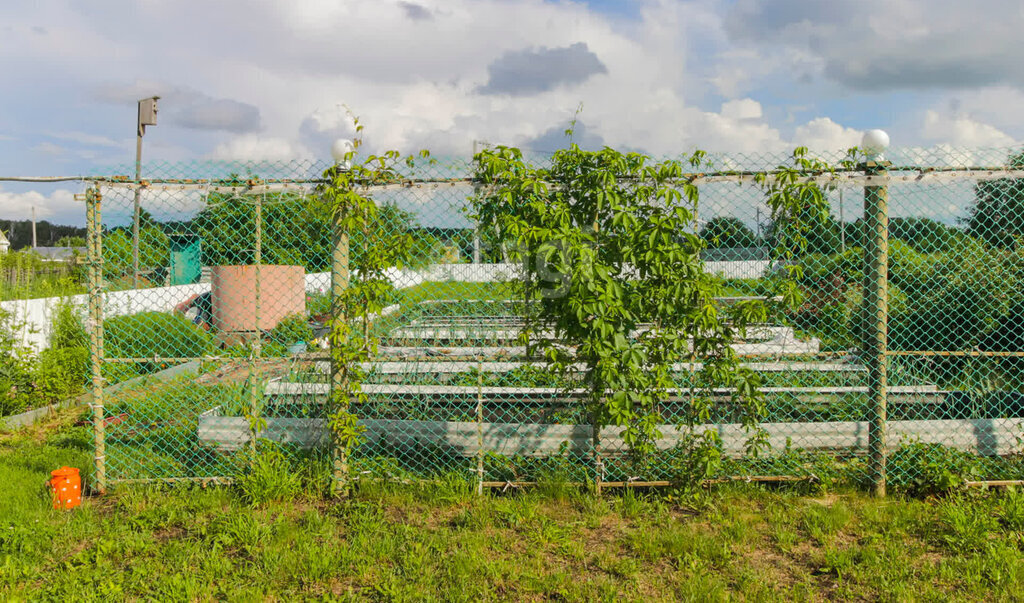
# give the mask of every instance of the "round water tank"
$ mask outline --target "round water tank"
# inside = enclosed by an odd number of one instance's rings
[[[305,314],[305,275],[303,266],[275,265],[215,266],[211,269],[212,318],[215,329],[228,332],[267,330],[274,328],[283,318],[295,314]],[[259,292],[260,322],[256,325],[257,291],[257,274],[259,279]]]

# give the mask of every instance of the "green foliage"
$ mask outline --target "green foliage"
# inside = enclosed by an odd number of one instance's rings
[[[921,253],[911,244],[898,239],[889,242],[889,347],[902,350],[960,350],[974,348],[1005,350],[1024,350],[1024,336],[1019,335],[1019,326],[1024,315],[1024,298],[1021,294],[1024,277],[1020,264],[1024,257],[1020,252],[987,247],[978,241],[960,239],[954,250],[946,253]],[[863,251],[857,246],[838,255],[807,254],[799,260],[805,304],[796,317],[798,327],[811,330],[824,338],[852,336],[856,340],[865,332],[860,308],[863,279]],[[819,321],[828,306],[834,320]],[[937,324],[947,325],[941,329],[929,327]]]
[[[70,302],[64,301],[55,308],[48,347],[39,354],[35,378],[38,391],[47,401],[54,401],[66,398],[79,393],[87,382],[89,377],[89,339],[82,321],[78,308]]]
[[[263,350],[264,354],[269,356],[284,355],[288,347],[298,343],[309,343],[313,338],[314,334],[305,315],[296,314],[284,318],[270,331],[267,337],[267,344]]]
[[[555,482],[550,493],[519,490],[476,497],[446,485],[360,483],[349,500],[328,504],[266,503],[291,497],[284,463],[273,459],[261,486],[252,481],[251,496],[237,488],[125,485],[102,497],[87,497],[74,512],[54,512],[43,484],[56,466],[88,467],[91,457],[89,428],[66,428],[50,433],[42,431],[0,436],[0,482],[7,488],[0,500],[0,600],[90,600],[99,598],[143,600],[298,600],[333,597],[341,584],[363,598],[491,600],[779,600],[923,600],[1011,598],[1024,587],[1024,558],[1020,553],[1020,535],[1008,520],[1011,497],[992,493],[935,502],[843,492],[805,497],[790,489],[741,484],[714,487],[699,504],[635,487],[598,498]]]
[[[293,501],[301,492],[301,480],[285,453],[274,442],[262,441],[257,447],[240,460],[241,468],[234,481],[244,501],[253,506],[258,506],[273,502]]]
[[[284,318],[272,329],[268,335],[268,339],[272,342],[285,346],[300,342],[308,342],[312,340],[313,336],[313,332],[308,323],[308,319],[305,316],[296,314]]]
[[[25,409],[30,403],[33,389],[32,368],[32,357],[29,349],[22,344],[19,334],[21,329],[12,313],[0,308],[0,416],[15,414]]]
[[[73,396],[80,392],[88,377],[89,357],[88,338],[76,307],[66,300],[54,307],[49,346],[37,354],[21,343],[19,334],[21,330],[11,315],[0,308],[0,416],[15,414],[29,408],[40,406]]]
[[[970,242],[971,238],[963,229],[952,226],[927,218],[901,217],[889,217],[889,231],[890,245],[897,240],[904,243],[918,253],[928,254],[956,252],[961,246]],[[845,225],[847,247],[864,247],[864,235],[865,223],[862,217]]]
[[[143,312],[138,314],[113,317],[104,322],[105,352],[109,358],[150,358],[159,357],[172,358],[199,357],[210,353],[215,343],[214,337],[180,314],[153,312]]]
[[[331,209],[321,198],[288,192],[266,194],[262,198],[262,262],[271,265],[301,265],[309,272],[322,272],[329,269],[331,258]],[[202,238],[202,265],[248,265],[254,263],[256,223],[255,196],[245,196],[211,193],[206,200],[206,205],[191,226]]]
[[[86,247],[86,241],[83,236],[64,236],[57,240],[54,245],[57,247]]]
[[[848,284],[858,284],[863,282],[863,266],[864,262],[862,249],[854,246],[841,253],[826,254],[810,253],[800,258],[799,263],[802,275],[801,283],[805,285],[812,285],[823,279],[838,277]]]
[[[975,187],[975,204],[970,208],[966,221],[967,233],[982,240],[988,245],[1000,248],[1013,248],[1018,245],[1017,241],[1024,235],[1024,179],[1001,178],[992,180],[978,182]],[[1009,157],[1008,166],[1018,170],[1024,163],[1024,153]]]
[[[941,539],[950,550],[960,553],[970,553],[984,550],[993,544],[990,536],[992,532],[998,529],[996,518],[988,514],[987,509],[981,509],[965,500],[956,498],[940,503],[939,512],[940,525],[944,528]]]
[[[526,267],[525,297],[537,299],[537,326],[554,334],[538,342],[552,370],[561,375],[572,371],[574,363],[583,363],[582,380],[588,392],[584,402],[596,428],[610,424],[623,427],[622,437],[638,459],[653,450],[661,419],[652,409],[676,383],[671,374],[672,364],[694,356],[706,364],[690,387],[696,392],[689,412],[679,420],[687,425],[706,420],[710,409],[710,387],[733,387],[744,425],[753,429],[762,410],[757,377],[739,367],[730,343],[750,323],[765,319],[768,310],[759,302],[738,303],[727,317],[713,302],[721,285],[704,271],[699,254],[705,243],[695,234],[698,191],[675,160],[657,163],[638,153],[623,154],[609,148],[592,153],[573,145],[553,155],[550,167],[536,168],[526,163],[518,149],[500,146],[477,155],[477,176],[487,189],[475,202],[476,218],[486,232],[499,233],[501,242]],[[799,150],[794,155],[797,165],[767,186],[774,219],[790,226],[784,245],[804,247],[800,214],[825,203],[818,186],[799,177],[801,169],[819,169]],[[697,152],[690,159],[691,167],[699,167],[704,154]],[[533,324],[522,335],[529,341],[536,339]]]
[[[961,486],[965,480],[978,477],[976,473],[978,469],[977,458],[971,454],[938,444],[912,442],[903,445],[891,454],[888,462],[890,474],[896,476],[903,476],[903,479],[898,479],[895,484],[912,496],[921,497],[945,494]]]
[[[289,192],[269,194],[262,198],[263,237],[261,250],[263,263],[275,265],[301,265],[310,273],[329,271],[333,252],[332,204],[324,195],[307,196]],[[388,253],[402,258],[410,265],[420,265],[434,260],[441,255],[440,241],[417,226],[415,215],[392,204],[383,204],[360,227],[350,232],[350,269],[354,271],[378,265],[381,260],[373,254]],[[211,193],[207,199],[207,205],[192,225],[202,238],[203,265],[248,265],[254,262],[256,220],[253,197]],[[392,244],[381,249],[381,242]]]
[[[898,217],[890,219],[889,224],[890,239],[903,241],[919,253],[928,254],[953,252],[969,241],[968,236],[960,229],[926,218],[905,218]]]
[[[710,479],[719,474],[723,464],[718,433],[706,431],[698,435],[689,435],[680,441],[672,455],[672,474],[677,476],[677,486],[673,496],[681,497],[691,502],[703,501],[706,491],[703,487],[704,480]]]
[[[369,330],[369,315],[383,308],[394,288],[387,276],[388,269],[421,265],[433,258],[434,246],[426,239],[409,233],[412,215],[392,205],[379,206],[366,192],[369,185],[394,183],[401,180],[396,168],[401,158],[397,151],[389,151],[379,156],[371,155],[356,161],[362,143],[361,133],[342,162],[327,169],[324,174],[325,183],[318,187],[318,202],[328,209],[331,222],[330,232],[341,238],[340,243],[349,247],[355,271],[343,295],[334,300],[329,337],[333,365],[341,369],[331,378],[338,387],[332,387],[332,396],[327,423],[333,435],[333,444],[339,467],[344,465],[353,448],[359,443],[364,429],[350,410],[351,403],[366,401],[360,385],[366,376],[359,364],[367,361],[376,349],[376,339]],[[415,166],[415,158],[410,156],[403,161],[409,167]],[[420,158],[429,159],[429,151],[420,151]],[[362,132],[363,126],[355,119],[357,134]],[[346,484],[337,483],[336,488],[345,489]]]
[[[1016,317],[1024,300],[1021,296],[1024,285],[1024,251],[1013,251],[987,247],[976,241],[957,254],[938,258],[925,257],[911,258],[897,269],[898,279],[894,274],[894,282],[900,282],[902,289],[911,289],[905,307],[890,311],[890,348],[905,350],[964,350],[983,346],[987,349],[1023,349]],[[946,328],[922,328],[922,325],[941,325]]]
[[[84,292],[82,267],[73,263],[57,262],[47,262],[38,254],[30,250],[0,254],[0,300],[27,299],[79,294]]]
[[[170,253],[169,240],[162,226],[144,209],[139,212],[139,271],[150,281],[158,280],[156,272],[164,270],[169,264]],[[104,274],[105,278],[115,280],[131,278],[133,269],[133,236],[132,225],[116,228],[104,234],[102,242],[103,246]]]
[[[728,247],[751,247],[757,244],[757,235],[743,221],[737,218],[724,216],[716,216],[706,222],[699,232],[699,236],[704,242],[707,248]]]
[[[1001,522],[1007,529],[1019,532],[1024,532],[1024,492],[1018,489],[1011,489],[1005,493],[1000,501],[999,510],[999,517]]]
[[[673,383],[664,366],[688,355],[686,336],[695,331],[697,320],[707,321],[709,336],[694,344],[707,351],[725,349],[719,318],[711,297],[716,285],[701,269],[699,253],[704,243],[694,234],[697,187],[682,179],[683,167],[677,161],[655,164],[641,154],[622,154],[610,149],[590,153],[573,145],[553,155],[550,168],[534,168],[524,163],[520,150],[501,146],[477,155],[477,172],[488,191],[474,202],[482,228],[502,233],[513,257],[522,260],[527,271],[527,289],[537,292],[540,327],[553,331],[553,337],[539,342],[552,369],[563,374],[575,362],[584,363],[583,380],[588,390],[586,405],[597,427],[612,424],[624,427],[623,438],[631,448],[643,453],[652,449],[658,420],[651,412],[655,403]],[[654,322],[658,327],[633,336],[643,322]],[[575,355],[558,344],[575,347]]]
[[[41,352],[36,370],[36,378],[37,390],[46,402],[52,402],[68,398],[81,393],[89,378],[89,351],[87,347],[74,347],[72,348],[51,348]]]
[[[49,340],[50,348],[70,348],[89,347],[89,338],[82,320],[79,308],[67,300],[63,301],[55,307]]]

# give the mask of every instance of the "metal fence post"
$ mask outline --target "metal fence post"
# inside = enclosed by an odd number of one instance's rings
[[[136,172],[133,212],[132,239],[132,289],[139,289],[140,263],[140,225],[141,203],[141,147],[142,143],[141,130],[142,126],[140,126],[140,134],[137,139]]]
[[[484,448],[483,425],[483,396],[482,392],[483,384],[483,356],[479,355],[477,362],[477,403],[476,410],[477,432],[477,444],[478,448],[476,472],[478,476],[477,487],[477,494],[482,496],[484,489],[484,475],[485,477],[484,462],[485,455]]]
[[[593,414],[591,429],[592,427],[592,451],[595,475],[594,490],[596,495],[600,496],[602,492],[604,477],[604,466],[603,457],[600,450],[601,443],[600,436],[600,424],[596,410]]]
[[[345,322],[344,297],[349,285],[350,276],[349,267],[349,235],[345,230],[341,220],[341,211],[335,208],[333,223],[334,245],[332,256],[331,312],[333,321]],[[334,485],[334,494],[342,494],[348,490],[348,464],[347,451],[334,440],[332,447],[332,454]],[[339,398],[338,392],[344,391],[348,386],[346,368],[334,347],[334,338],[331,337],[331,396],[332,406]],[[347,407],[343,409],[335,408],[335,412],[342,410],[349,411]]]
[[[102,362],[104,353],[103,348],[103,291],[101,222],[101,196],[98,185],[86,189],[87,213],[87,251],[89,264],[88,279],[89,298],[90,350],[92,389],[91,411],[93,416],[95,489],[102,494],[106,492],[107,482],[105,456],[105,424],[103,398]]]
[[[869,465],[872,476],[874,494],[882,498],[886,495],[887,469],[886,432],[888,383],[887,378],[888,260],[888,161],[869,161],[864,164],[864,172],[869,179],[864,189],[865,253],[865,281],[863,299],[865,316],[864,343],[868,372],[868,401],[873,411],[869,423]]]
[[[262,352],[262,323],[261,319],[262,309],[261,265],[263,260],[262,255],[263,231],[263,194],[255,195],[255,238],[254,261],[255,270],[254,291],[255,300],[254,315],[256,325],[250,356],[250,409],[251,447],[254,452],[256,448],[256,440],[261,430],[260,417],[260,388],[261,382],[260,360]]]

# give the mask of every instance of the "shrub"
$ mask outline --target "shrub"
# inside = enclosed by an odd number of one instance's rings
[[[977,457],[966,452],[938,444],[916,442],[903,445],[891,455],[888,462],[890,475],[909,476],[905,482],[893,484],[904,488],[911,496],[926,496],[943,494],[961,486],[965,480],[975,477],[979,469]]]
[[[38,362],[35,368],[35,377],[37,392],[48,402],[67,398],[81,393],[83,386],[87,383],[89,364],[89,349],[82,347],[73,347],[69,348],[53,348],[45,350],[40,354]]]
[[[912,283],[908,302],[903,309],[890,308],[890,346],[894,349],[955,350],[973,349],[991,340],[1002,330],[1007,332],[1006,341],[1013,341],[1013,330],[1018,329],[1021,323],[1006,319],[1013,317],[1013,309],[1022,304],[1020,264],[1024,259],[1021,253],[987,248],[976,242],[963,248],[963,253],[938,260],[915,264],[919,274]]]
[[[304,315],[294,314],[283,319],[271,330],[268,337],[270,345],[268,348],[276,348],[283,351],[293,344],[300,342],[307,343],[312,340],[314,335],[312,330],[308,323],[308,319]],[[272,353],[268,349],[268,354]]]
[[[863,279],[863,251],[859,248],[849,248],[845,252],[828,255],[824,254],[807,254],[798,261],[802,271],[802,285],[813,285],[821,279],[839,277],[849,284],[860,283]]]
[[[71,302],[64,301],[56,307],[54,312],[48,348],[41,352],[35,367],[35,382],[37,391],[46,401],[51,402],[78,394],[87,382],[89,371],[89,339],[84,327],[79,311]]]
[[[198,357],[208,354],[215,346],[215,338],[182,315],[156,312],[144,312],[138,314],[111,318],[105,322],[105,351],[108,358],[139,357],[145,358],[158,357]]]
[[[23,411],[27,407],[33,390],[30,356],[26,347],[21,344],[17,333],[18,329],[13,316],[0,307],[0,417]]]
[[[299,474],[294,471],[287,457],[277,444],[269,441],[260,441],[255,450],[243,456],[243,466],[235,482],[243,499],[249,504],[255,506],[277,501],[289,501],[295,499],[301,491],[301,479]]]

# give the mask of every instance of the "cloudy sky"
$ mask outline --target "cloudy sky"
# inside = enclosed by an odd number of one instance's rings
[[[1024,139],[1024,120],[1016,108],[1024,105],[1024,6],[1019,1],[988,0],[983,4],[949,0],[861,0],[857,3],[820,0],[569,1],[553,0],[38,0],[0,3],[0,175],[69,175],[110,171],[126,173],[133,160],[137,99],[161,95],[159,124],[145,135],[145,163],[209,159],[260,160],[328,157],[331,140],[353,135],[345,105],[362,118],[370,148],[430,149],[436,154],[469,155],[474,139],[550,151],[564,144],[562,132],[582,102],[576,141],[670,154],[695,149],[744,153],[784,151],[798,144],[833,151],[857,144],[864,129],[884,127],[898,146],[1007,147]],[[82,213],[71,197],[77,187],[24,186],[0,183],[0,217],[26,217],[34,204],[42,216],[63,222]]]

